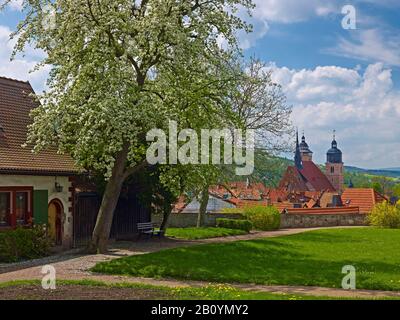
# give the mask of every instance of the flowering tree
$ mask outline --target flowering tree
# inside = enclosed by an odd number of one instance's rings
[[[28,42],[45,51],[47,57],[41,62],[52,67],[48,81],[49,90],[40,97],[41,106],[32,112],[34,122],[30,129],[28,142],[33,143],[37,152],[51,145],[56,146],[60,152],[70,153],[79,167],[100,172],[108,179],[89,250],[94,253],[106,251],[113,215],[123,182],[131,175],[147,165],[145,158],[147,144],[145,138],[146,132],[152,128],[166,128],[168,118],[176,120],[181,128],[200,128],[205,125],[219,127],[229,120],[232,109],[225,98],[235,85],[234,77],[225,66],[231,56],[237,54],[235,31],[240,28],[249,31],[250,27],[235,15],[240,6],[249,11],[253,6],[249,0],[75,0],[24,0],[23,5],[26,16],[20,23],[14,35],[18,40],[15,51],[22,51]],[[222,35],[230,46],[223,51],[218,44]]]
[[[256,133],[256,141],[258,166],[265,167],[270,175],[274,175],[274,171],[277,171],[271,158],[272,154],[282,151],[288,151],[288,144],[284,137],[291,133],[292,126],[290,120],[291,110],[291,106],[286,104],[286,98],[280,86],[272,80],[272,72],[268,66],[257,59],[252,58],[246,63],[242,63],[241,60],[231,62],[233,69],[236,69],[237,77],[236,90],[230,91],[229,100],[234,113],[243,128],[248,129],[253,129]],[[201,226],[201,217],[206,213],[207,205],[209,201],[209,186],[214,183],[227,181],[238,178],[233,173],[230,167],[226,166],[223,175],[213,175],[199,183],[197,187],[198,191],[198,199],[200,203],[200,208],[197,221],[197,226]],[[271,180],[272,176],[267,179]]]

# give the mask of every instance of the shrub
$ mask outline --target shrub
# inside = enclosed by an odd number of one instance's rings
[[[252,225],[251,221],[247,220],[233,219],[222,218],[218,218],[217,217],[216,222],[217,227],[223,228],[243,230],[249,233],[252,228],[253,225]]]
[[[223,214],[236,214],[240,215],[243,214],[243,208],[222,208],[220,213]]]
[[[379,203],[375,205],[371,212],[368,216],[368,220],[369,224],[373,226],[393,228],[400,228],[400,203],[393,205],[385,201],[386,202]]]
[[[45,227],[37,225],[29,229],[22,228],[20,227],[14,230],[7,231],[0,233],[0,262],[14,262],[25,259],[30,259],[39,258],[48,255],[51,243],[46,234]]]
[[[272,206],[250,206],[244,208],[244,215],[247,219],[251,221],[255,229],[264,230],[274,230],[279,229],[280,225],[280,214],[278,209]]]

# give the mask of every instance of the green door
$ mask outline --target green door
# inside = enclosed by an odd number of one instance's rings
[[[34,190],[33,195],[33,212],[34,224],[47,224],[48,222],[48,190]]]

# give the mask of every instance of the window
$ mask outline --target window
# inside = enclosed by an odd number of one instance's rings
[[[331,173],[334,173],[334,167],[331,167]]]
[[[10,220],[11,210],[11,200],[10,202],[11,197],[11,193],[9,192],[0,192],[0,226],[10,226],[11,222]]]
[[[33,208],[33,187],[0,187],[0,228],[3,227],[10,228],[8,227],[14,228],[18,225],[27,225],[32,222]]]
[[[26,224],[28,220],[28,211],[29,213],[28,201],[29,195],[28,197],[28,192],[16,192],[16,218],[17,224]]]

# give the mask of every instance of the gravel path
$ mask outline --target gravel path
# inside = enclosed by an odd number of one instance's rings
[[[278,231],[256,232],[246,235],[232,236],[221,238],[187,241],[168,239],[161,240],[153,239],[149,241],[131,242],[114,243],[108,254],[88,255],[82,255],[76,250],[72,250],[63,254],[58,255],[23,263],[7,265],[0,265],[0,283],[8,281],[42,279],[41,269],[43,265],[50,264],[55,267],[57,274],[57,279],[62,280],[78,280],[87,279],[101,281],[109,283],[127,282],[134,283],[140,283],[173,287],[180,286],[201,286],[209,284],[208,282],[190,281],[182,281],[170,279],[159,280],[146,278],[117,276],[94,274],[88,271],[92,267],[98,262],[107,261],[125,256],[143,254],[170,248],[203,244],[208,243],[217,243],[257,239],[295,234],[322,228],[314,228],[312,229],[283,229]],[[246,284],[233,284],[233,286],[245,290],[251,290],[275,293],[300,294],[305,294],[317,296],[378,298],[379,297],[400,297],[400,292],[367,290],[353,290],[351,291],[339,289],[299,286],[273,286]]]

